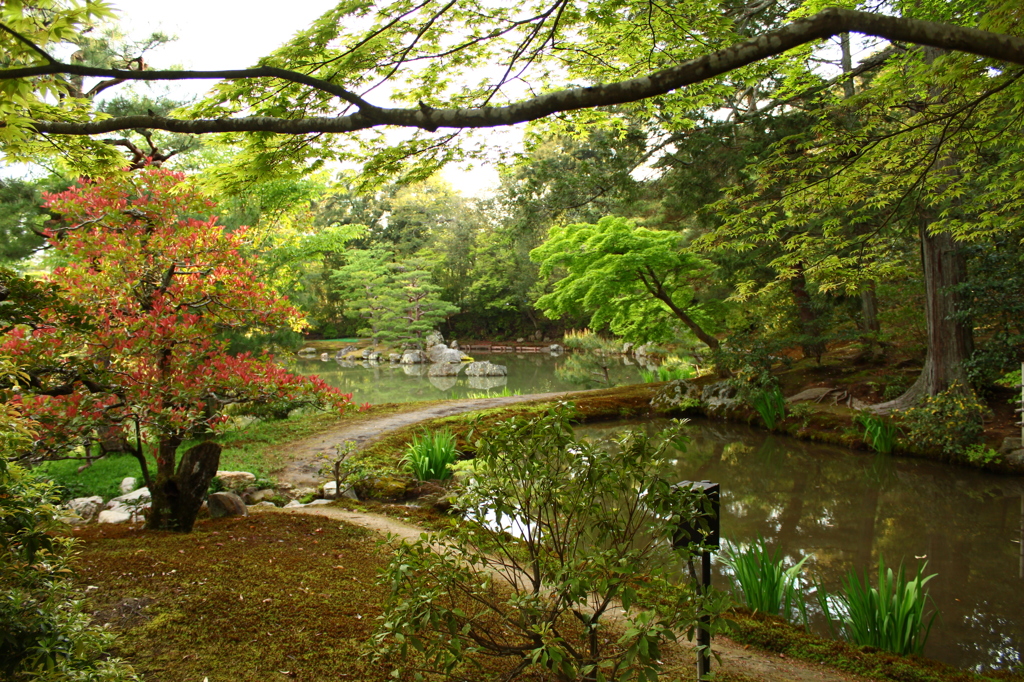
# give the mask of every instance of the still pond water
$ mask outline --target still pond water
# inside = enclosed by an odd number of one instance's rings
[[[804,572],[835,593],[849,568],[876,567],[880,555],[894,568],[903,560],[912,573],[926,560],[928,574],[938,573],[928,586],[940,614],[926,646],[925,656],[979,672],[994,669],[1024,672],[1024,563],[1024,481],[911,459],[882,457],[772,435],[739,425],[695,419],[687,428],[691,441],[686,453],[677,453],[669,476],[677,480],[711,480],[721,483],[722,535],[725,543],[747,543],[761,534],[772,548],[781,547],[789,565],[810,554]],[[577,428],[577,435],[588,438],[610,437],[628,426],[656,432],[668,425],[665,421],[587,425]],[[719,563],[712,583],[722,588],[729,582]],[[823,621],[815,624],[824,632]]]
[[[790,564],[809,554],[805,573],[835,593],[849,568],[875,567],[880,556],[893,568],[903,561],[911,572],[926,560],[928,573],[938,573],[928,586],[940,613],[924,655],[971,670],[1024,670],[1024,479],[1000,477],[919,460],[888,458],[776,436],[740,425],[694,419],[689,428],[691,443],[686,452],[678,454],[669,476],[678,480],[715,480],[722,485],[722,533],[725,543],[747,543],[761,533],[771,548],[780,547]],[[296,361],[294,368],[305,374],[317,374],[363,403],[404,402],[465,397],[503,390],[525,394],[589,388],[564,379],[566,358],[543,355],[474,354],[474,358],[508,366],[507,378],[427,378],[425,366],[344,366],[334,361]],[[579,427],[578,434],[588,438],[609,437],[631,425],[657,432],[666,424],[649,421],[635,424],[619,423]],[[639,367],[622,364],[611,369],[612,381],[619,385],[640,382]],[[729,581],[718,564],[715,584],[722,587]]]
[[[507,367],[508,375],[503,377],[466,377],[462,370],[457,377],[427,377],[429,365],[401,365],[342,362],[331,359],[326,361],[295,359],[288,362],[289,369],[304,375],[316,374],[333,386],[353,395],[353,401],[360,403],[414,402],[495,395],[504,390],[512,394],[528,394],[580,390],[606,386],[602,377],[588,374],[585,383],[572,382],[565,376],[573,359],[572,354],[553,357],[549,353],[520,354],[474,353],[473,359]],[[619,356],[608,370],[612,386],[641,383],[640,368],[633,359]]]

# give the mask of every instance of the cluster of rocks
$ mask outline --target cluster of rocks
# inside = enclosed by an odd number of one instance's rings
[[[261,488],[256,485],[257,477],[250,472],[236,471],[218,471],[216,475],[225,490],[210,494],[203,506],[213,518],[229,516],[248,516],[249,510],[254,508],[281,507],[290,508],[329,503],[338,497],[336,483],[331,481],[317,488],[307,487],[297,488],[287,483],[280,483],[272,488]],[[81,497],[70,500],[65,506],[62,520],[72,525],[91,523],[127,523],[140,521],[150,506],[150,493],[147,487],[139,487],[136,478],[128,477],[123,480],[120,486],[122,494],[105,502],[101,496]],[[354,489],[342,490],[341,496],[353,499],[358,499]],[[312,499],[304,504],[301,499]]]
[[[998,452],[1008,463],[1017,467],[1024,467],[1024,440],[1020,437],[1006,437],[1003,442]]]

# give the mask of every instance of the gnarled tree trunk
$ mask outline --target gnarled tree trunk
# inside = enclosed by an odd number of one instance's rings
[[[172,439],[161,442],[156,480],[150,484],[151,506],[146,528],[184,532],[191,531],[209,485],[217,470],[222,446],[212,442],[201,443],[185,452],[174,470],[175,454],[181,440]]]

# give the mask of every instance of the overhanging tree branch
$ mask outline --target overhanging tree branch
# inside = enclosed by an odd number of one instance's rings
[[[306,74],[272,67],[222,71],[140,71],[92,68],[81,65],[55,63],[0,71],[0,79],[62,74],[157,81],[178,80],[275,78],[308,86],[333,95],[359,109],[345,116],[290,119],[260,116],[219,119],[184,120],[155,115],[129,116],[89,122],[36,121],[32,124],[38,133],[64,135],[96,135],[131,129],[155,129],[187,134],[246,132],[266,132],[289,135],[316,133],[345,133],[383,126],[411,127],[432,131],[442,128],[488,128],[538,120],[554,113],[628,103],[662,95],[692,84],[702,82],[807,43],[849,32],[974,54],[983,57],[1024,65],[1024,38],[953,25],[833,8],[829,8],[815,15],[710,54],[643,77],[586,87],[568,89],[537,96],[502,107],[450,108],[386,108],[374,106],[344,88]]]

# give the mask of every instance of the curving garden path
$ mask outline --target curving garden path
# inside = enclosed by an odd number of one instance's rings
[[[352,441],[360,449],[393,431],[428,420],[517,403],[548,399],[576,394],[563,392],[475,399],[455,400],[401,413],[360,420],[350,423],[343,422],[331,429],[305,439],[287,444],[288,452],[284,453],[290,462],[282,469],[271,474],[279,481],[287,482],[297,487],[314,487],[323,479],[319,474],[321,463],[318,458],[325,453],[333,454],[338,446],[343,446],[345,442]]]

